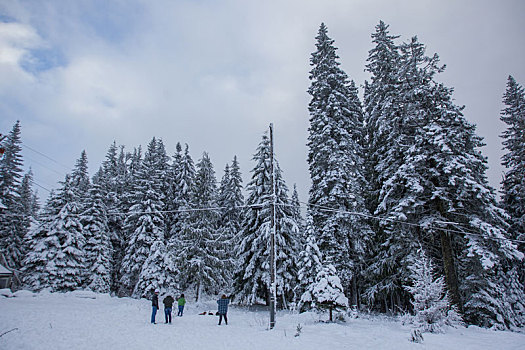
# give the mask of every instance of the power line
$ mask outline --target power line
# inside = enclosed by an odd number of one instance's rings
[[[65,169],[69,171],[69,167],[52,158],[37,150],[33,148],[22,142],[21,144],[28,149],[46,158],[59,165]]]
[[[409,226],[420,228],[424,228],[423,225],[414,223],[407,222],[391,218],[376,216],[370,214],[333,209],[328,207],[306,203],[304,201],[299,203],[306,204],[306,208],[311,207],[318,207],[321,211],[343,213],[353,215],[363,216],[371,219],[388,221],[403,224]],[[525,240],[521,240],[513,239],[505,237],[488,237],[480,233],[476,233],[468,231],[462,230],[462,231],[446,228],[438,227],[431,225],[426,227],[429,227],[438,230],[442,230],[447,232],[458,233],[467,235],[476,236],[486,239],[505,241],[508,241],[518,243],[525,243]],[[463,228],[460,223],[451,222],[447,222],[435,221],[438,223],[448,224],[453,225],[457,227]]]
[[[47,188],[41,185],[34,180],[31,180],[31,182],[34,186],[35,185],[40,188],[50,193],[52,193],[50,192],[52,191]]]
[[[26,158],[35,163],[46,169],[51,171],[59,175],[64,176],[65,176],[65,174],[47,166],[47,165],[36,160],[31,158],[31,157],[26,156],[25,158]]]
[[[265,204],[251,204],[253,205],[215,207],[189,208],[170,210],[142,211],[140,212],[108,212],[107,216],[119,215],[124,216],[148,214],[163,214],[188,212],[211,211],[215,211],[225,209],[238,209],[251,208],[258,209],[262,208]],[[323,206],[300,202],[302,203],[301,207],[317,207],[322,211],[340,213],[344,214],[361,216],[376,220],[381,220],[388,221],[419,228],[425,228],[420,224],[412,223],[390,218],[377,216],[369,214],[335,209]],[[475,236],[485,239],[503,241],[508,241],[516,243],[525,243],[525,240],[521,240],[504,237],[488,237],[479,233],[462,230],[457,230],[449,228],[436,227],[436,226],[431,225],[426,227],[453,233]],[[22,214],[0,213],[0,216],[22,216]],[[440,223],[454,225],[461,228],[461,224],[453,222],[437,222]],[[276,204],[276,206],[287,207],[293,206],[290,204]],[[40,187],[50,192],[50,190],[37,184]],[[73,216],[80,216],[83,214],[70,214]]]

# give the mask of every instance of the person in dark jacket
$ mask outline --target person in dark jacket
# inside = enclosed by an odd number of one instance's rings
[[[159,308],[158,300],[158,296],[160,292],[159,289],[155,289],[154,296],[153,294],[152,301],[152,308],[151,323],[154,324],[156,323],[155,320],[156,315],[157,311]]]
[[[174,299],[169,293],[163,300],[165,316],[165,323],[167,323],[171,324],[172,320],[172,307],[175,300]]]
[[[178,300],[178,312],[177,316],[178,316],[182,317],[183,315],[184,306],[186,302],[185,297],[184,299],[184,294],[181,294],[180,298]]]
[[[225,323],[227,326],[228,322],[227,317],[228,305],[230,300],[223,294],[221,298],[222,299],[217,300],[218,307],[219,321],[218,325],[221,325],[222,319],[224,316]]]

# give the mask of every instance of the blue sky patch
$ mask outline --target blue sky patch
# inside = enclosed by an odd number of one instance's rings
[[[65,66],[67,62],[63,54],[59,50],[53,49],[33,49],[28,52],[22,59],[20,65],[24,70],[33,74],[37,74],[60,66]]]

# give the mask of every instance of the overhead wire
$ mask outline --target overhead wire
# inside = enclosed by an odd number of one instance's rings
[[[130,211],[126,212],[107,212],[107,215],[111,216],[115,215],[124,216],[150,214],[156,214],[179,213],[188,212],[211,211],[226,209],[261,208],[265,204],[251,204],[253,205],[233,206],[192,208],[186,208],[170,210],[143,211],[137,212]],[[323,211],[330,212],[334,212],[351,215],[361,216],[377,220],[381,220],[398,223],[412,227],[423,228],[423,225],[404,221],[386,217],[377,216],[369,214],[344,210],[330,208],[325,206],[317,205],[303,202],[299,202],[302,207],[316,207]],[[431,225],[429,226],[425,226],[436,230],[440,230],[452,233],[476,236],[484,239],[504,241],[508,241],[516,243],[525,243],[525,240],[521,240],[504,237],[488,237],[479,233],[463,230],[457,230],[450,228],[445,228]],[[9,216],[21,216],[21,214],[0,213],[0,215]],[[446,224],[456,225],[461,227],[461,224],[452,222],[442,222]],[[278,206],[293,206],[290,204],[275,204]],[[70,214],[73,216],[80,216],[83,214]]]
[[[57,164],[64,168],[65,170],[69,171],[70,168],[67,166],[58,161],[51,157],[33,148],[22,142],[21,141],[22,146],[40,155]]]
[[[333,209],[328,207],[306,203],[304,202],[299,202],[309,207],[317,207],[322,211],[343,213],[353,215],[363,216],[371,219],[388,221],[403,224],[409,226],[420,228],[424,228],[424,226],[420,224],[412,223],[392,218],[377,216],[369,214],[357,212],[352,212],[344,210],[337,209]],[[509,241],[517,243],[525,243],[525,240],[521,240],[504,237],[488,237],[479,233],[472,232],[464,230],[458,230],[430,225],[429,227],[438,230],[454,233],[458,233],[467,235],[476,236],[480,237],[484,239],[498,240],[502,240]],[[450,224],[461,228],[461,224],[452,222],[442,222],[438,221],[438,223]]]

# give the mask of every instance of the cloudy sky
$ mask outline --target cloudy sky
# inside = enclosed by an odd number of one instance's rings
[[[176,142],[188,143],[195,161],[208,150],[220,180],[224,165],[237,155],[246,181],[253,166],[251,158],[268,124],[274,122],[276,154],[289,186],[297,183],[302,201],[306,200],[310,181],[306,159],[307,150],[309,62],[320,23],[324,22],[336,44],[343,70],[360,86],[368,77],[364,69],[368,52],[372,47],[370,36],[380,19],[390,25],[390,31],[405,40],[415,35],[426,45],[428,54],[438,53],[448,69],[438,79],[454,89],[457,104],[466,106],[464,112],[467,119],[478,126],[478,134],[486,138],[483,150],[489,161],[489,182],[498,189],[503,170],[500,165],[502,123],[499,118],[507,76],[511,74],[521,84],[525,84],[525,1],[446,0],[442,1],[274,0],[257,1],[237,0],[191,0],[151,1],[147,0],[33,1],[1,0],[0,5],[0,133],[8,133],[17,119],[21,121],[25,165],[34,169],[36,183],[50,190],[71,169],[84,148],[87,152],[92,174],[100,166],[109,145],[115,140],[129,149],[146,144],[154,136],[162,138],[170,155],[174,153]],[[39,188],[39,193],[45,197],[48,192]]]

